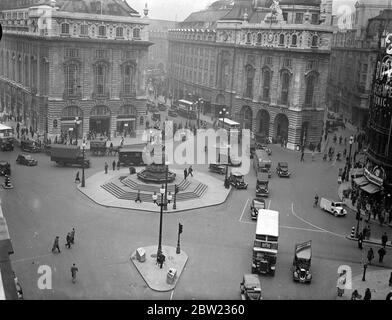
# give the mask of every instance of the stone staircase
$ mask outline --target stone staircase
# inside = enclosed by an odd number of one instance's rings
[[[122,179],[121,182],[126,186],[134,190],[139,190],[142,192],[148,192],[155,193],[153,192],[159,193],[160,186],[155,185],[139,184],[134,181],[134,180],[128,178],[126,179]],[[179,190],[180,192],[185,190],[192,184],[187,180],[183,180],[179,185],[178,183]],[[169,185],[168,187],[168,191],[174,193],[175,186],[173,185]]]

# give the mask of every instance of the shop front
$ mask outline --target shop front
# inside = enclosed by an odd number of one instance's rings
[[[117,116],[116,123],[116,129],[117,135],[126,136],[136,136],[136,119],[137,109],[132,105],[125,105],[120,108],[120,109]]]
[[[106,106],[95,106],[92,110],[90,114],[90,119],[89,121],[90,125],[89,130],[96,135],[102,135],[107,136],[110,132],[111,113],[110,109]]]
[[[79,107],[75,106],[70,106],[63,109],[62,114],[60,120],[60,124],[61,132],[68,135],[73,138],[81,138],[83,135],[83,115],[82,111]],[[56,122],[56,128],[57,126],[57,120]]]

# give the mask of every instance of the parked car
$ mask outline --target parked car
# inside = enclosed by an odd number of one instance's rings
[[[338,201],[334,201],[323,198],[321,198],[320,203],[320,208],[332,214],[337,217],[338,216],[346,216],[347,214],[347,210],[343,208],[343,203]]]
[[[277,166],[276,171],[279,177],[285,177],[289,178],[291,173],[288,170],[288,166],[287,162],[279,162]]]
[[[266,209],[265,204],[265,200],[261,198],[254,198],[251,203],[250,207],[250,211],[252,220],[257,220],[258,215],[258,211],[261,209]]]
[[[251,274],[245,274],[242,281],[240,285],[240,289],[241,295],[242,300],[262,300],[261,291],[261,284],[259,279],[257,275]]]
[[[209,164],[209,171],[224,175],[226,171],[226,167],[224,165],[214,164]]]
[[[177,117],[178,115],[177,111],[173,110],[174,109],[169,109],[168,114],[168,116],[173,117]]]
[[[36,142],[32,140],[24,140],[22,141],[21,142],[21,150],[26,152],[30,152],[34,153],[39,152],[42,150],[38,147]]]
[[[38,163],[39,162],[31,157],[33,156],[26,154],[19,154],[16,160],[17,163],[20,164],[30,166],[36,166]]]
[[[233,172],[231,172],[229,177],[228,179],[230,184],[237,189],[247,189],[248,184],[244,182],[244,176],[242,173],[235,171]]]
[[[13,139],[11,138],[0,138],[0,150],[3,151],[12,151],[14,150],[14,146]]]
[[[10,176],[11,174],[11,168],[10,163],[9,163],[6,161],[0,161],[0,175],[2,176],[6,175]]]

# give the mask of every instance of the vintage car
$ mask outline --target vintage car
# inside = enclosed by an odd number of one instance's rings
[[[262,198],[254,198],[251,203],[250,206],[250,212],[252,220],[257,220],[258,215],[258,211],[261,209],[266,209],[265,202],[266,201]]]
[[[94,141],[90,141],[90,152],[94,155],[106,155],[108,151],[107,145],[107,141],[105,140],[92,140]]]
[[[27,152],[36,153],[41,151],[41,150],[38,146],[36,142],[32,140],[25,140],[21,141],[21,150]]]
[[[11,168],[10,163],[9,163],[5,161],[0,161],[0,176],[11,175]]]
[[[224,165],[214,164],[209,164],[209,171],[217,173],[224,175],[226,171],[226,167]]]
[[[279,177],[290,177],[290,173],[291,174],[288,170],[288,166],[287,162],[279,162],[277,166],[276,171]]]
[[[230,166],[237,167],[241,166],[242,162],[241,159],[235,156],[230,156],[229,159]]]
[[[13,139],[11,138],[0,138],[0,150],[3,151],[12,151],[14,150],[14,146]]]
[[[165,104],[161,103],[158,103],[158,107],[159,111],[166,111],[167,108],[166,108]]]
[[[169,109],[168,114],[168,116],[173,117],[177,117],[178,115],[177,111],[172,109]]]
[[[33,156],[26,154],[19,154],[16,160],[16,163],[28,166],[36,166],[38,163],[39,162],[31,157]]]
[[[268,197],[269,195],[269,182],[268,173],[264,172],[259,172],[257,173],[256,192],[256,197]]]
[[[272,150],[266,145],[268,144],[258,144],[257,147],[257,149],[265,150],[269,156],[270,155],[272,154]]]
[[[321,198],[320,203],[320,208],[334,215],[335,217],[340,216],[346,216],[347,214],[347,210],[343,208],[343,203],[339,201],[333,201],[325,198]]]
[[[261,295],[261,284],[259,279],[257,275],[251,274],[245,274],[242,281],[240,285],[241,296],[242,300],[261,300],[263,299]]]
[[[302,283],[310,283],[312,279],[312,275],[310,270],[311,264],[311,258],[312,254],[311,247],[311,241],[307,241],[307,242],[295,245],[295,254],[293,262],[293,280],[298,281]]]
[[[242,173],[235,171],[233,172],[231,172],[229,178],[228,177],[228,182],[234,187],[237,189],[247,189],[248,185],[244,180],[244,176]]]

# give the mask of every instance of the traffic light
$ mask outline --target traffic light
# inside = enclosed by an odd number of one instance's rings
[[[179,234],[182,234],[183,230],[183,226],[180,222],[179,224]]]

